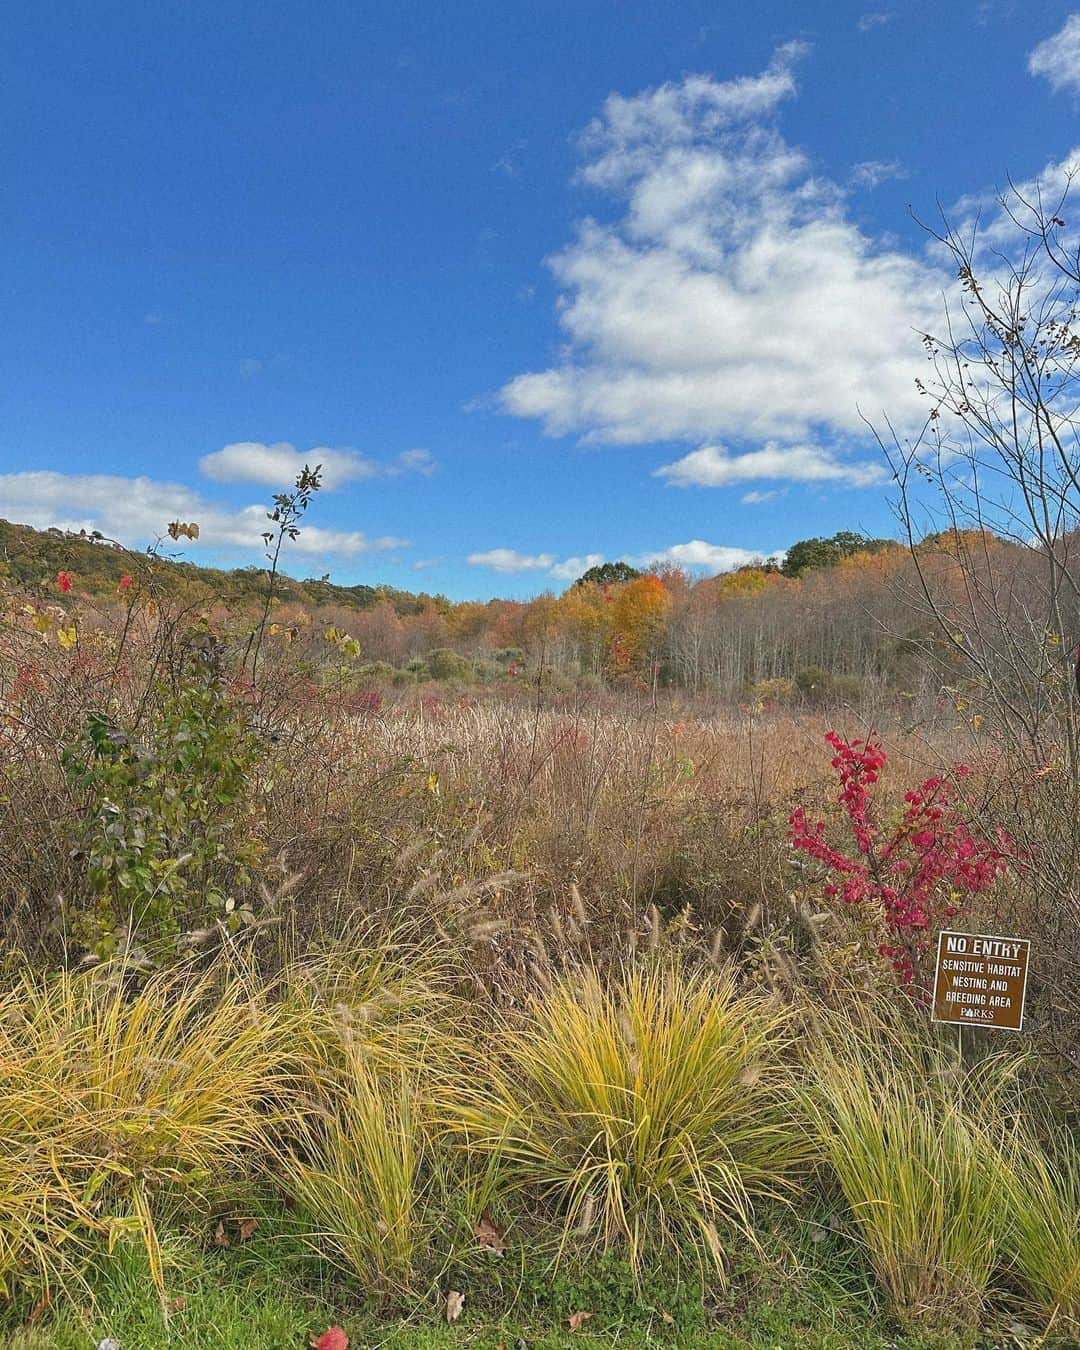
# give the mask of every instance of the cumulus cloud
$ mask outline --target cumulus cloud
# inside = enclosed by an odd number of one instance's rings
[[[733,546],[714,545],[701,540],[691,541],[637,554],[632,553],[619,555],[627,562],[642,569],[670,564],[711,575],[733,570],[740,566],[764,561],[767,557],[782,558],[782,553],[768,555],[762,552]],[[500,573],[510,573],[532,571],[543,572],[553,580],[572,581],[607,560],[603,553],[591,553],[558,561],[549,553],[526,555],[512,549],[500,548],[469,555],[466,561],[471,565],[489,567]]]
[[[773,441],[760,449],[736,454],[722,446],[710,445],[691,452],[674,462],[660,467],[653,472],[673,485],[682,487],[695,486],[720,487],[756,480],[787,480],[807,482],[838,482],[857,487],[874,486],[888,480],[884,465],[875,462],[843,460],[828,452],[812,446],[779,444]]]
[[[541,420],[547,433],[615,444],[728,439],[748,449],[763,441],[798,446],[812,440],[842,446],[866,430],[862,418],[887,408],[895,426],[916,426],[924,413],[914,383],[926,363],[915,333],[934,326],[948,275],[928,262],[873,238],[848,218],[844,189],[815,175],[803,151],[785,141],[775,125],[777,110],[796,90],[794,66],[803,48],[786,46],[760,76],[721,82],[700,74],[629,97],[612,94],[582,137],[581,179],[616,204],[614,221],[583,220],[574,240],[549,263],[560,288],[559,320],[567,340],[560,360],[550,368],[517,375],[500,392],[501,405],[512,414]]]
[[[531,571],[542,571],[554,580],[575,580],[587,570],[604,562],[606,557],[598,552],[557,561],[554,554],[544,553],[529,555],[507,548],[497,548],[468,555],[467,561],[470,565],[487,567],[504,574]]]
[[[715,575],[734,570],[739,567],[782,557],[782,552],[768,555],[761,552],[733,546],[717,545],[701,540],[692,540],[685,543],[672,545],[660,550],[631,557],[629,561],[640,567],[654,566],[668,563],[710,575]]]
[[[591,553],[583,556],[568,558],[550,568],[549,575],[556,579],[563,580],[575,580],[593,567],[599,566],[606,561],[605,556],[600,553]]]
[[[284,489],[293,483],[305,466],[322,465],[324,487],[330,491],[346,482],[374,477],[378,471],[372,462],[352,451],[317,447],[303,453],[287,442],[268,444],[256,442],[237,442],[203,456],[199,462],[200,473],[213,481],[221,483],[257,483]]]
[[[198,463],[201,473],[210,480],[221,483],[257,483],[279,488],[290,486],[306,465],[312,468],[321,464],[323,487],[330,492],[348,482],[412,472],[430,475],[435,465],[429,452],[422,449],[405,450],[389,463],[380,464],[352,450],[317,447],[301,452],[289,443],[238,442],[226,445],[222,449],[203,456]]]
[[[50,471],[32,471],[0,475],[0,496],[7,519],[39,528],[56,527],[72,530],[95,530],[126,543],[148,542],[162,536],[170,520],[197,521],[201,538],[191,546],[213,549],[265,550],[261,536],[267,527],[266,507],[259,503],[232,510],[210,503],[185,485],[146,478],[103,474],[66,474]],[[410,541],[395,537],[370,538],[362,532],[305,525],[297,539],[288,545],[290,552],[319,556],[344,556],[408,546]]]
[[[1027,203],[1041,204],[1050,213],[1056,211],[1070,192],[1080,171],[1080,146],[1075,146],[1059,159],[1050,160],[1033,176],[1025,180],[1011,182],[1008,190],[970,194],[959,199],[951,212],[959,235],[974,237],[976,244],[976,260],[982,273],[984,288],[990,278],[1006,285],[1010,278],[1010,258],[1022,257],[1026,243],[1031,242],[1017,226],[1017,219],[1030,226],[1033,222]],[[1070,249],[1080,247],[1080,240],[1074,227],[1067,234],[1058,233],[1059,242],[1067,242]]]
[[[509,548],[495,548],[490,550],[470,554],[467,558],[468,565],[487,567],[504,574],[535,570],[546,570],[551,568],[555,561],[554,555],[547,553],[528,555]]]
[[[1080,93],[1080,13],[1074,13],[1068,17],[1060,30],[1038,44],[1028,55],[1028,70],[1033,75],[1046,78],[1054,91],[1067,90]]]

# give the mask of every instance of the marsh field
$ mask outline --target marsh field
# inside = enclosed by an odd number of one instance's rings
[[[0,366],[0,1350],[1062,1350],[1080,1350],[1080,219],[1080,1],[624,1],[16,3],[5,6],[0,64]]]
[[[397,679],[367,665],[338,611],[286,629],[273,596],[264,611],[160,594],[130,559],[111,600],[81,592],[78,572],[9,587],[0,655],[4,960],[0,1021],[0,1262],[6,1344],[29,1347],[449,1345],[920,1346],[1075,1344],[1080,1331],[1080,1153],[1077,1146],[1076,877],[1067,846],[1075,822],[1062,722],[1025,758],[968,693],[744,684],[724,692],[682,689],[657,679],[655,662],[603,681],[559,677],[535,642],[496,674],[462,660],[450,677]],[[927,1004],[935,935],[943,927],[1030,938],[1034,954],[1022,1033],[933,1025]]]

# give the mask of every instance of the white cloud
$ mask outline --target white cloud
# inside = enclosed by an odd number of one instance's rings
[[[492,166],[493,171],[503,173],[507,177],[513,179],[519,176],[521,156],[527,147],[527,140],[517,138],[495,162]]]
[[[1080,145],[1076,145],[1060,159],[1049,161],[1030,179],[1011,183],[1005,192],[998,191],[973,193],[960,198],[951,212],[957,235],[975,239],[977,263],[981,271],[984,290],[992,280],[1004,285],[1009,281],[1011,269],[1023,255],[1031,240],[1017,225],[1018,220],[1030,227],[1033,223],[1028,204],[1040,205],[1050,215],[1062,206],[1080,171]],[[1066,234],[1058,232],[1058,242],[1067,242],[1070,249],[1076,249],[1080,242],[1073,228]]]
[[[605,556],[599,552],[565,559],[557,562],[554,555],[550,553],[527,555],[508,548],[497,548],[488,551],[469,554],[466,560],[469,565],[487,567],[504,574],[529,571],[543,571],[552,578],[558,580],[574,580],[592,567],[605,562]]]
[[[782,490],[775,489],[764,491],[752,490],[743,494],[740,500],[744,504],[753,505],[762,504],[779,496],[783,495]]]
[[[792,42],[778,49],[769,67],[760,75],[719,82],[706,75],[690,75],[679,84],[667,83],[628,98],[613,92],[605,101],[602,114],[593,120],[579,138],[588,160],[581,170],[581,179],[597,187],[625,187],[654,171],[658,157],[663,157],[674,145],[690,149],[700,138],[773,111],[780,102],[796,93],[793,64],[810,50],[804,43]]]
[[[1080,13],[1074,13],[1068,17],[1060,30],[1037,45],[1028,55],[1028,70],[1033,75],[1045,77],[1054,91],[1069,90],[1080,93]]]
[[[124,543],[146,543],[161,537],[171,520],[194,521],[200,525],[200,538],[192,547],[253,550],[260,558],[265,548],[261,536],[268,527],[265,505],[254,504],[232,511],[207,501],[185,485],[116,475],[70,475],[46,470],[0,475],[0,498],[7,519],[41,528],[52,526],[74,530],[97,530]],[[370,538],[361,531],[332,529],[305,523],[298,538],[286,545],[288,551],[308,555],[347,555],[409,546],[409,540],[393,537]]]
[[[691,541],[637,554],[630,553],[619,555],[627,562],[640,568],[658,567],[666,563],[711,575],[729,571],[745,565],[783,557],[783,552],[770,554],[733,546],[714,545],[701,540]],[[470,565],[489,567],[502,574],[531,571],[543,572],[554,580],[573,581],[590,569],[607,561],[603,553],[593,553],[567,558],[557,563],[551,553],[525,555],[507,547],[469,555],[467,561]]]
[[[771,442],[760,449],[736,454],[722,446],[708,445],[654,471],[655,476],[665,478],[671,485],[718,487],[758,480],[787,480],[807,482],[839,482],[858,487],[877,485],[889,480],[884,465],[875,462],[841,460],[831,453],[812,446],[782,444]]]
[[[524,555],[513,549],[505,548],[496,548],[483,552],[479,552],[468,555],[467,561],[469,565],[487,567],[504,574],[533,570],[546,570],[551,568],[555,561],[553,554]]]
[[[898,160],[868,160],[854,164],[848,180],[852,186],[873,190],[882,183],[891,179],[904,179],[908,177],[908,172]]]
[[[397,457],[396,462],[385,469],[387,475],[412,472],[427,476],[433,473],[435,466],[434,458],[427,449],[418,448],[401,452]]]
[[[685,543],[672,545],[664,549],[631,557],[627,560],[640,567],[670,563],[692,570],[714,575],[734,570],[739,567],[782,557],[782,553],[767,555],[761,552],[733,546],[716,545],[700,540],[692,540]]]
[[[200,473],[213,481],[221,483],[258,483],[281,489],[290,487],[305,466],[322,465],[324,488],[332,490],[345,482],[371,478],[378,472],[377,467],[370,461],[352,451],[317,447],[303,453],[287,442],[267,444],[252,441],[227,444],[222,449],[203,456],[199,462]]]
[[[433,471],[434,460],[428,451],[421,449],[406,450],[390,463],[379,464],[352,450],[317,447],[301,452],[288,442],[273,443],[242,442],[225,445],[222,449],[203,456],[198,463],[204,477],[220,483],[257,483],[281,489],[290,487],[304,467],[322,466],[322,482],[325,490],[331,491],[350,481],[362,481],[381,476],[396,476],[410,471],[426,475]]]
[[[568,558],[550,568],[549,575],[556,579],[565,580],[575,580],[593,567],[601,565],[606,559],[602,553],[591,553],[583,556]]]
[[[870,237],[847,218],[843,189],[813,175],[805,154],[785,141],[773,125],[776,109],[796,91],[792,64],[800,50],[785,48],[760,77],[722,82],[698,75],[627,98],[612,94],[581,140],[586,158],[580,177],[619,203],[615,222],[583,221],[573,242],[549,263],[561,289],[559,320],[568,341],[561,359],[549,369],[518,375],[501,390],[502,407],[514,415],[540,419],[548,433],[608,442],[763,440],[799,445],[810,439],[842,442],[865,431],[862,416],[886,410],[902,430],[920,423],[924,409],[913,384],[926,363],[914,331],[933,327],[949,277],[930,264]]]
[[[859,31],[865,33],[889,23],[893,17],[892,13],[881,11],[876,12],[867,12],[861,15],[857,21],[857,27]]]

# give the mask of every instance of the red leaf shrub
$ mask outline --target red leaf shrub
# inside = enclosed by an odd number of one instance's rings
[[[835,753],[831,762],[839,777],[838,800],[854,838],[855,851],[850,853],[830,842],[825,821],[810,822],[801,806],[789,818],[791,845],[824,865],[829,878],[823,892],[851,904],[871,904],[880,908],[889,937],[878,949],[907,985],[915,981],[916,969],[942,923],[967,912],[969,898],[989,891],[1015,854],[1010,836],[998,827],[995,844],[972,833],[965,814],[973,805],[961,798],[952,779],[934,775],[903,795],[905,806],[898,818],[883,824],[875,807],[875,790],[888,756],[873,733],[864,741],[848,741],[833,730],[825,736]],[[960,764],[952,773],[961,782],[970,771]]]

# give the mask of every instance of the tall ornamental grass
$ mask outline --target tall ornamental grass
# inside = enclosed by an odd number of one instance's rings
[[[502,1185],[528,1202],[555,1210],[562,1228],[561,1249],[571,1237],[606,1248],[622,1242],[636,1271],[651,1254],[689,1244],[722,1267],[727,1226],[751,1235],[754,1200],[785,1194],[802,1151],[787,1095],[789,1032],[785,1011],[759,995],[737,993],[731,975],[652,965],[601,979],[595,974],[557,984],[533,1003],[524,1019],[505,1014],[475,1053],[475,1064],[444,1093],[443,1126],[459,1132],[465,1150],[495,1156]]]
[[[955,1051],[892,1012],[877,1016],[832,1015],[812,1048],[812,1082],[805,1097],[817,1144],[846,1201],[872,1267],[894,1313],[904,1322],[932,1327],[977,1328],[995,1269],[1003,1258],[1009,1222],[1009,1181],[1002,1150],[1014,1104],[1016,1058],[1000,1054],[969,1068],[959,1064]]]
[[[47,1286],[71,1280],[92,1247],[134,1231],[145,1244],[155,1282],[163,1293],[156,1220],[166,1202],[194,1211],[224,1183],[247,1174],[266,1125],[268,1105],[288,1092],[294,1078],[297,1017],[237,971],[197,975],[182,971],[155,976],[136,989],[97,973],[21,976],[0,995],[0,1279],[8,1292],[22,1276]]]
[[[432,1198],[441,1175],[432,1130],[429,1062],[454,1055],[457,1006],[447,993],[447,952],[435,942],[419,940],[407,953],[400,934],[390,932],[358,945],[341,944],[325,957],[288,973],[289,1003],[306,1011],[299,1092],[271,1142],[272,1166],[281,1185],[302,1207],[312,1224],[308,1239],[322,1256],[359,1279],[365,1288],[379,1297],[402,1297],[415,1291],[416,1271],[430,1244],[437,1219]]]
[[[412,1293],[418,1264],[429,1248],[434,1223],[431,1196],[436,1174],[429,1116],[415,1068],[381,1073],[358,1061],[347,1087],[328,1110],[299,1114],[284,1146],[278,1148],[274,1165],[283,1187],[301,1204],[314,1225],[309,1240],[320,1254],[359,1279],[367,1291],[381,1297]]]
[[[1030,1124],[1023,1125],[1007,1155],[1007,1201],[1011,1216],[1007,1247],[1013,1271],[1034,1313],[1058,1332],[1080,1338],[1080,1144],[1074,1135],[1061,1128],[1038,1131]]]

